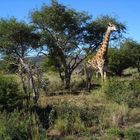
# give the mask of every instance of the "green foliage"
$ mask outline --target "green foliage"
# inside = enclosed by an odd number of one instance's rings
[[[62,81],[61,83],[59,76],[57,75],[59,74],[53,71],[49,71],[47,74],[46,79],[48,81],[47,88],[47,95],[54,95],[56,93],[57,94],[58,93],[59,95],[59,91],[60,93],[63,88]]]
[[[10,111],[11,109],[13,110],[14,108],[18,108],[22,107],[23,96],[21,91],[20,91],[18,83],[16,82],[16,78],[15,78],[8,76],[4,76],[0,75],[0,107],[1,109],[5,109]]]
[[[36,113],[33,113],[29,112],[31,113],[27,115],[30,123],[29,123],[27,136],[29,136],[28,139],[35,140],[46,140],[47,139],[45,129],[44,130],[40,124],[39,119]]]
[[[13,139],[22,140],[27,140],[29,136],[28,129],[29,131],[29,122],[30,124],[29,118],[20,114],[20,113],[15,112],[13,113],[6,115],[8,114],[0,114],[0,139],[3,140],[15,140]]]
[[[36,34],[35,35],[33,26],[28,25],[23,22],[19,22],[14,18],[12,18],[8,20],[1,19],[0,22],[0,47],[1,51],[5,53],[3,54],[11,55],[13,57],[24,57],[26,55],[27,51],[30,47],[36,47],[38,44],[39,39],[39,35]]]
[[[77,107],[67,104],[68,103],[63,103],[63,104],[57,107],[56,110],[59,117],[58,118],[57,120],[56,118],[55,128],[56,128],[63,133],[70,134],[74,134],[86,131],[86,128],[84,123],[82,119],[81,120],[80,111]]]
[[[108,55],[108,67],[111,72],[117,75],[121,75],[124,69],[128,68],[129,67],[136,67],[140,72],[140,44],[135,41],[129,39],[127,40],[122,43],[120,48],[109,48]]]
[[[72,72],[75,70],[82,60],[84,60],[88,54],[94,51],[99,46],[101,42],[107,27],[109,21],[113,21],[113,23],[117,25],[119,33],[123,30],[125,30],[125,26],[116,20],[116,19],[109,16],[105,16],[98,18],[94,21],[91,21],[91,18],[87,13],[83,12],[78,12],[63,5],[58,3],[57,1],[52,1],[51,5],[43,5],[40,10],[35,10],[31,15],[32,21],[35,27],[36,25],[38,30],[38,28],[39,28],[42,35],[42,41],[46,47],[45,46],[43,51],[47,51],[51,64],[53,64],[55,68],[59,73],[61,79],[62,79],[63,83],[67,89],[70,88],[71,76]],[[86,49],[87,54],[82,59],[83,53]],[[80,62],[79,60],[80,57]]]
[[[124,138],[124,132],[118,128],[111,128],[107,130],[107,135],[110,136],[108,137],[112,139],[116,137],[119,138]]]
[[[68,88],[70,87],[70,77],[73,71],[77,66],[78,65],[76,60],[77,60],[81,53],[81,51],[79,51],[79,44],[84,43],[83,40],[85,32],[85,27],[87,23],[90,19],[90,16],[83,12],[78,12],[63,5],[58,3],[57,1],[52,1],[51,5],[43,5],[40,10],[35,10],[32,14],[31,16],[33,24],[39,28],[42,36],[42,42],[44,46],[46,46],[43,51],[47,52],[49,60],[50,59],[52,60],[48,61],[54,66],[56,71],[58,71],[60,78],[64,81],[63,84],[65,84],[65,87]]]
[[[137,42],[131,39],[127,39],[122,45],[122,50],[124,51],[127,56],[129,60],[132,64],[131,66],[135,67],[139,70],[137,71],[140,72],[140,44]]]
[[[122,35],[123,34],[119,34],[125,32],[126,28],[124,24],[120,23],[116,18],[109,15],[104,15],[102,16],[97,17],[94,21],[90,22],[87,26],[87,31],[88,35],[84,37],[86,38],[85,39],[86,43],[92,44],[96,46],[97,47],[101,44],[103,37],[104,33],[105,33],[109,22],[110,22],[117,26],[117,32],[114,32],[111,38],[111,40],[114,39],[112,40],[117,40],[118,38],[121,39]]]
[[[117,75],[121,76],[124,69],[125,69],[131,66],[132,64],[126,53],[127,52],[122,51],[121,49],[115,48],[109,48],[108,55],[108,68],[110,71],[116,75]]]
[[[59,118],[56,119],[55,123],[54,128],[58,130],[62,133],[67,133],[67,127],[68,127],[67,123],[68,123],[66,119],[63,118],[63,119],[59,117]]]
[[[129,86],[131,93],[131,95],[129,99],[129,106],[132,107],[140,107],[140,99],[139,101],[140,93],[140,81],[138,80],[132,80],[129,84],[130,88]]]
[[[56,71],[55,67],[54,66],[55,61],[54,63],[52,58],[52,62],[51,59],[49,57],[42,60],[44,61],[41,63],[41,68],[42,66],[43,71],[47,72],[50,71]]]
[[[109,98],[117,102],[118,103],[126,102],[127,100],[128,95],[127,97],[126,95],[130,94],[126,91],[128,91],[128,83],[127,83],[123,81],[119,81],[115,79],[110,79],[108,83],[105,88],[105,92]]]
[[[125,130],[118,128],[113,128],[107,129],[104,139],[114,139],[119,138],[120,139],[135,140],[139,140],[140,136],[140,134],[139,130],[136,129],[131,127],[129,127]]]
[[[94,127],[94,133],[97,132],[98,132],[99,117],[100,111],[104,108],[96,107],[83,107],[77,106],[73,104],[65,102],[59,104],[55,107],[57,114],[58,118],[56,120],[54,125],[56,129],[63,133],[64,134],[68,135],[69,134],[75,134],[84,135],[84,136],[89,134],[88,128],[93,127]]]
[[[116,103],[112,103],[110,102],[106,104],[104,108],[104,111],[100,112],[101,114],[99,116],[99,120],[100,130],[106,131],[105,130],[113,127],[117,127],[117,128],[122,126],[125,125],[126,122],[124,121],[127,119],[128,113],[129,110],[127,105],[122,104],[120,105]]]
[[[18,67],[16,67],[18,66],[12,63],[13,62],[12,58],[3,58],[3,60],[0,60],[1,65],[0,66],[0,71],[3,73],[11,73],[9,74],[14,73],[16,72]]]
[[[127,129],[125,133],[125,138],[127,138],[129,140],[139,140],[140,136],[140,131],[134,128],[131,128],[131,127]]]
[[[44,130],[40,127],[38,125],[38,121],[35,114],[30,114],[23,112],[18,112],[17,111],[7,114],[6,113],[0,114],[0,139],[3,140],[28,140],[26,139],[35,140],[45,140],[46,137],[45,134]]]
[[[0,71],[3,72],[6,70],[7,66],[7,64],[3,61],[1,59],[0,63],[1,63],[0,67]]]
[[[116,102],[120,104],[122,103],[126,103],[127,104],[131,107],[139,106],[139,98],[138,100],[139,96],[140,92],[139,93],[140,89],[140,85],[139,80],[133,80],[129,82],[127,81],[125,81],[121,80],[123,81],[117,80],[112,78],[112,79],[109,80],[107,84],[104,88],[104,90],[106,94],[108,97],[108,99],[111,99]]]

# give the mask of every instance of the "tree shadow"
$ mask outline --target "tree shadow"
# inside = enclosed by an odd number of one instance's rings
[[[85,80],[81,81],[78,85],[73,88],[72,89],[73,93],[80,94],[82,90],[83,91],[89,91],[89,89],[87,87],[87,82],[88,81]],[[90,90],[94,90],[100,88],[101,86],[101,84],[99,84],[96,82],[93,83],[93,81],[90,85]]]
[[[49,105],[47,106],[43,108],[43,107],[36,106],[35,105],[33,109],[35,113],[36,113],[43,128],[48,129],[50,125],[50,116],[51,111],[55,108],[51,105]],[[56,111],[55,110],[53,116],[54,114],[54,118],[51,118],[51,119],[55,119],[57,115]]]
[[[99,89],[101,86],[101,84],[91,84],[90,89],[90,90]]]

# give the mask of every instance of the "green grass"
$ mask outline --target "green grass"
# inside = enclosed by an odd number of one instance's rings
[[[27,112],[23,109],[21,113],[16,109],[17,116],[15,118],[21,114],[22,114],[22,120],[17,119],[18,121],[14,123],[14,119],[15,120],[12,114],[9,114],[10,118],[3,118],[8,115],[1,113],[0,116],[0,122],[1,126],[0,133],[2,135],[12,136],[12,138],[14,134],[21,136],[30,134],[31,140],[45,140],[53,138],[68,140],[113,140],[121,138],[125,140],[138,140],[139,135],[140,105],[139,107],[140,95],[140,84],[137,73],[130,75],[127,75],[134,70],[126,70],[126,76],[118,77],[112,77],[108,78],[107,82],[101,86],[100,79],[96,79],[93,77],[92,82],[96,85],[100,85],[94,87],[90,92],[86,92],[83,87],[85,82],[84,77],[72,76],[72,86],[73,92],[70,93],[66,91],[64,92],[60,79],[56,73],[50,73],[44,76],[49,79],[48,88],[48,94],[41,92],[37,107],[36,105],[30,110],[32,111]],[[14,128],[14,132],[10,133],[9,130],[13,124],[16,124]],[[58,93],[63,92],[63,94],[49,94],[52,93]],[[17,76],[16,78],[19,82],[20,84],[20,80]],[[32,114],[29,118],[28,114],[30,112]],[[20,132],[19,128],[21,128],[21,126],[23,131]],[[3,124],[2,119],[5,119],[4,123]]]

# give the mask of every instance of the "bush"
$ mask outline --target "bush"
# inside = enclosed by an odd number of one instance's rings
[[[128,90],[128,83],[124,82],[125,81],[121,81],[114,79],[109,79],[108,83],[107,84],[104,88],[105,93],[106,93],[108,98],[111,99],[116,102],[120,104],[120,103],[124,102],[123,103],[127,101],[128,93],[129,95]]]
[[[136,129],[132,128],[128,128],[125,133],[125,138],[127,138],[129,140],[139,140],[140,136],[140,131],[139,131]]]
[[[43,128],[38,126],[38,120],[35,115],[36,114],[29,114],[24,112],[20,112],[14,111],[16,112],[8,113],[9,114],[5,113],[0,114],[0,140],[45,140],[46,138],[46,132],[42,129]]]
[[[140,136],[140,134],[139,130],[138,130],[134,128],[130,128],[132,127],[129,128],[125,130],[118,128],[113,128],[107,129],[105,135],[103,136],[103,140],[105,140],[112,139],[110,140],[115,139],[120,139],[135,140],[139,140]]]
[[[67,122],[68,124],[67,120],[59,117],[59,118],[56,119],[54,128],[58,130],[62,133],[66,133],[67,131]]]
[[[62,133],[63,134],[69,134],[84,135],[91,132],[91,134],[93,129],[94,133],[97,132],[98,134],[98,130],[99,118],[101,110],[104,110],[104,108],[99,106],[100,107],[90,106],[76,106],[75,104],[68,102],[64,102],[57,104],[55,107],[56,112],[58,117],[56,118],[54,126],[54,129],[56,129]]]
[[[120,105],[116,103],[110,103],[106,104],[106,105],[103,113],[103,110],[99,117],[100,124],[100,128],[103,130],[107,129],[105,128],[117,127],[121,127],[125,126],[127,122],[129,109],[128,109],[127,105]]]
[[[108,98],[109,99],[110,99],[120,104],[123,103],[129,104],[127,105],[130,107],[138,107],[140,102],[139,103],[139,98],[138,100],[140,93],[140,85],[139,81],[135,80],[129,81],[128,83],[128,81],[112,79],[109,79],[108,83],[104,87],[104,91],[106,94]]]
[[[119,138],[124,138],[124,132],[118,128],[111,128],[107,130],[107,134],[110,139]]]
[[[127,67],[131,66],[130,60],[128,58],[125,51],[122,51],[122,49],[114,48],[109,48],[108,55],[108,67],[109,69],[113,74],[121,76],[124,69],[129,68]]]
[[[129,106],[132,107],[140,107],[140,98],[139,100],[140,96],[140,81],[138,80],[133,80],[129,83],[129,87],[131,92],[131,98],[129,98]]]
[[[86,131],[85,125],[81,118],[80,111],[78,107],[71,105],[67,103],[65,103],[56,108],[57,114],[59,116],[56,120],[55,124],[55,128],[62,132],[62,133],[73,134],[82,132]]]
[[[19,113],[15,112],[13,113],[6,115],[8,114],[1,114],[0,117],[0,139],[3,140],[27,140],[28,138],[29,121],[29,120],[30,119],[24,116],[24,117]]]
[[[18,83],[17,83],[15,78],[8,76],[1,76],[0,74],[0,109],[3,109],[1,110],[6,109],[8,111],[12,111],[13,109],[17,107],[21,107],[22,103],[22,101],[23,95],[21,93],[23,92],[20,91]]]

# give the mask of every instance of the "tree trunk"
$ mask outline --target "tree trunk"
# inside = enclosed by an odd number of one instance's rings
[[[64,82],[65,89],[70,90],[71,77],[71,73],[67,71],[65,71],[65,76],[64,79],[65,77]]]
[[[59,76],[61,80],[63,85],[64,85],[64,75],[62,75],[62,72],[59,72]]]
[[[37,101],[39,97],[39,95],[36,89],[34,79],[30,68],[29,75],[31,80],[33,93],[33,98],[35,103],[37,103]]]
[[[19,68],[19,75],[21,79],[23,91],[25,95],[26,102],[27,110],[29,108],[30,98],[30,93],[28,89],[27,85],[26,81],[27,82],[25,79],[25,77],[23,73],[22,67],[20,65]]]
[[[39,97],[39,95],[37,91],[35,86],[35,82],[33,77],[32,70],[28,64],[25,64],[22,58],[20,58],[21,67],[23,67],[24,68],[26,72],[25,72],[29,81],[31,80],[31,86],[33,93],[33,99],[36,104]],[[27,84],[26,88],[28,86]],[[27,92],[29,92],[28,90]],[[21,71],[22,73],[22,70]]]

